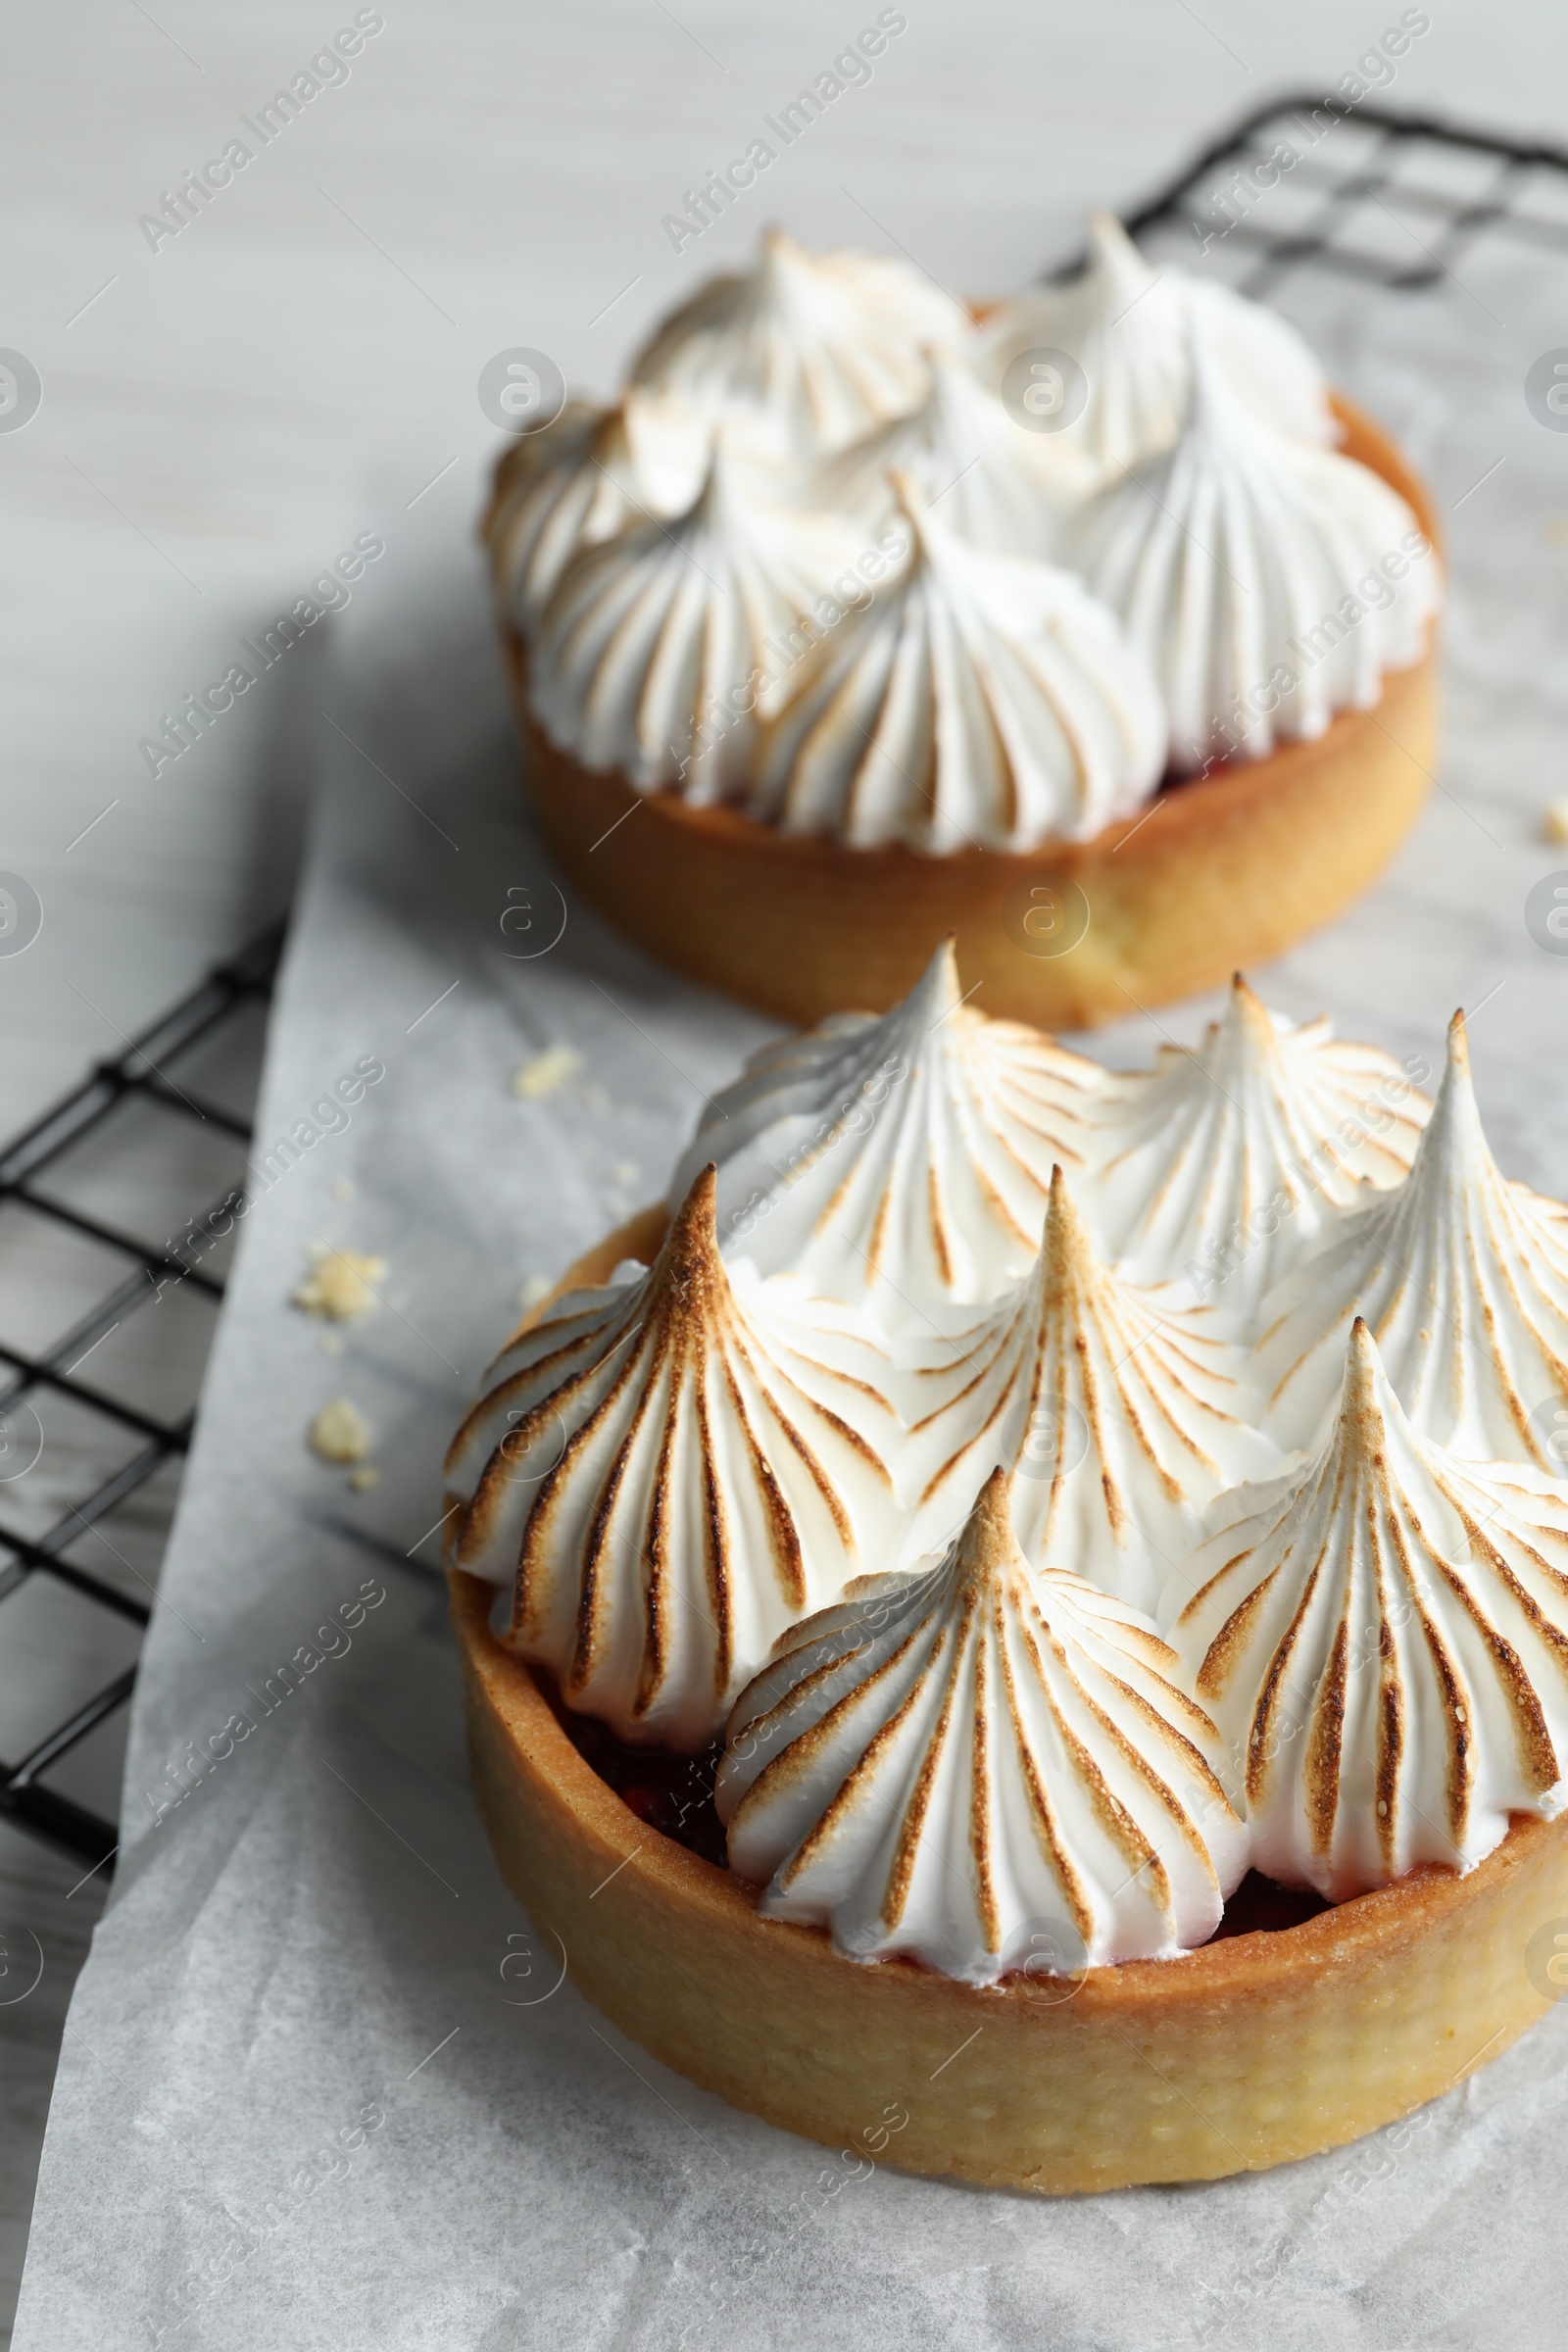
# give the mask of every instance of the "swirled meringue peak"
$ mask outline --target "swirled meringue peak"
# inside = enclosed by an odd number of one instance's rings
[[[1251,1385],[1249,1356],[1203,1307],[1170,1306],[1101,1263],[1058,1167],[1053,1179],[1041,1250],[1029,1276],[985,1315],[952,1340],[911,1340],[899,1350],[899,1405],[911,1430],[901,1452],[901,1484],[914,1510],[915,1538],[952,1526],[995,1464],[1013,1470],[1011,1506],[1018,1539],[1029,1560],[1076,1572],[1134,1607],[1152,1609],[1172,1565],[1200,1540],[1201,1508],[1227,1487],[1276,1474],[1283,1457],[1258,1427],[1262,1400]]]
[[[1087,504],[1066,534],[1066,554],[1097,595],[1117,612],[1159,683],[1170,716],[1172,764],[1183,773],[1228,756],[1257,759],[1282,742],[1321,736],[1337,710],[1376,704],[1385,674],[1418,661],[1440,594],[1438,563],[1404,500],[1370,469],[1330,450],[1284,436],[1252,413],[1225,379],[1206,321],[1197,313],[1191,320],[1192,389],[1188,418],[1175,446]]]
[[[711,434],[690,411],[634,388],[608,411],[573,401],[551,425],[515,445],[486,530],[498,591],[516,628],[530,633],[572,558],[583,548],[612,538],[632,522],[685,512],[702,486],[710,457]]]
[[[1173,1954],[1207,1940],[1245,1868],[1245,1837],[1216,1772],[1217,1740],[1177,1660],[1148,1619],[1068,1573],[1028,1570],[1009,1526],[1006,1483],[995,1475],[945,1560],[930,1572],[859,1579],[841,1603],[796,1627],[735,1706],[715,1792],[734,1872],[764,1886],[762,1913],[828,1928],[839,1950],[863,1961],[901,1953],[973,1984],[1013,1974],[1070,1975],[1088,1965]]]
[[[1338,438],[1323,371],[1302,339],[1280,317],[1225,288],[1194,280],[1176,269],[1152,269],[1114,217],[1098,210],[1087,218],[1088,262],[1074,279],[1013,298],[996,307],[985,321],[975,365],[988,384],[1000,389],[1010,365],[1032,353],[1064,353],[1081,368],[1083,408],[1077,416],[1047,433],[1020,430],[1041,472],[1069,481],[1082,493],[1100,489],[1170,448],[1188,421],[1193,388],[1188,335],[1194,318],[1203,320],[1228,379],[1250,410],[1296,437],[1326,444]]]
[[[1089,1101],[1083,1144],[1093,1170],[1083,1192],[1098,1244],[1133,1279],[1145,1285],[1181,1284],[1188,1296],[1248,1323],[1266,1293],[1337,1230],[1343,1208],[1406,1175],[1430,1104],[1393,1058],[1375,1048],[1336,1041],[1326,1016],[1298,1026],[1266,1010],[1238,972],[1222,1019],[1208,1024],[1198,1048],[1162,1047],[1152,1071],[1123,1074]]]
[[[1295,1479],[1229,1498],[1208,1542],[1184,1567],[1172,1597],[1189,1592],[1170,1637],[1198,1667],[1198,1687],[1244,1772],[1254,1866],[1282,1883],[1312,1886],[1334,1903],[1394,1881],[1423,1862],[1468,1870],[1501,1841],[1512,1812],[1546,1815],[1560,1811],[1568,1736],[1568,1497],[1563,1487],[1523,1466],[1464,1463],[1419,1436],[1400,1409],[1366,1324],[1357,1317],[1349,1336],[1337,1421],[1324,1452]]]
[[[990,1019],[962,1001],[953,939],[939,947],[919,985],[885,1017],[850,1013],[762,1050],[738,1083],[714,1099],[673,1178],[669,1199],[679,1200],[706,1160],[717,1160],[717,1228],[728,1254],[750,1254],[764,1274],[786,1276],[799,1293],[869,1307],[889,1329],[920,1321],[928,1304],[992,1299],[1033,1263],[1054,1160],[1079,1164],[1076,1131],[1103,1072],[1022,1023]]]
[[[1486,1142],[1473,1093],[1463,1016],[1456,1012],[1449,1029],[1447,1066],[1407,1180],[1350,1219],[1341,1237],[1278,1286],[1261,1310],[1269,1322],[1258,1345],[1261,1383],[1270,1396],[1269,1426],[1287,1448],[1319,1444],[1334,1407],[1347,1333],[1356,1312],[1367,1318],[1389,1378],[1415,1431],[1468,1459],[1529,1462],[1561,1473],[1548,1448],[1554,1407],[1568,1408],[1568,1211],[1500,1175]]]
[[[514,1588],[508,1645],[552,1672],[568,1705],[608,1722],[623,1740],[690,1751],[715,1736],[733,1699],[782,1630],[889,1549],[899,1527],[882,1451],[897,1423],[879,1389],[880,1349],[839,1317],[802,1317],[742,1266],[732,1279],[716,1250],[711,1168],[696,1179],[653,1266],[633,1281],[562,1300],[560,1314],[523,1333],[499,1358],[448,1455],[448,1488],[462,1506],[450,1564]]]
[[[676,394],[706,417],[735,416],[783,456],[838,449],[919,403],[927,384],[926,347],[959,348],[972,331],[962,307],[907,263],[846,249],[812,255],[776,227],[764,233],[758,262],[749,272],[716,275],[665,320],[633,363],[633,380]]]
[[[947,529],[909,475],[896,469],[892,477],[914,545],[906,568],[830,644],[763,742],[755,782],[756,812],[790,832],[828,833],[857,847],[898,843],[936,856],[972,846],[1018,853],[1051,839],[1086,840],[1142,806],[1156,788],[1165,763],[1166,719],[1152,676],[1110,613],[1071,573],[1027,559],[983,553]]]
[[[811,503],[863,515],[872,528],[896,513],[895,469],[906,472],[928,502],[941,505],[944,524],[968,544],[989,552],[1046,559],[1059,531],[1063,500],[1059,488],[1054,498],[1029,459],[1029,437],[1020,432],[1000,402],[961,359],[931,353],[929,388],[919,405],[823,463],[810,479]]]
[[[706,805],[745,788],[754,768],[763,717],[778,687],[823,633],[814,610],[862,546],[854,521],[776,504],[756,470],[730,447],[715,445],[701,490],[686,514],[666,523],[653,518],[584,552],[565,571],[542,617],[529,687],[535,711],[552,739],[593,770],[616,770],[644,792],[678,783],[686,800]]]

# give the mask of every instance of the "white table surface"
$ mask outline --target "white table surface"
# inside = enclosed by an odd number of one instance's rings
[[[498,347],[526,342],[551,352],[573,382],[605,390],[653,317],[777,217],[806,240],[903,249],[956,288],[1005,287],[1071,247],[1086,203],[1129,207],[1218,124],[1279,89],[1332,84],[1398,9],[1151,5],[916,5],[875,74],[780,162],[761,198],[676,257],[659,217],[876,14],[810,4],[777,16],[647,1],[560,12],[392,4],[344,86],[326,91],[196,222],[154,255],[136,223],[183,171],[204,161],[354,13],[282,6],[249,14],[108,0],[65,13],[30,5],[10,14],[3,167],[13,213],[0,338],[40,369],[44,406],[24,431],[1,435],[4,768],[0,860],[40,892],[45,928],[24,956],[0,958],[0,1129],[11,1129],[284,904],[333,689],[330,647],[301,646],[197,747],[154,781],[136,744],[361,531],[387,541],[339,625],[373,665],[376,646],[451,670],[451,694],[416,763],[422,778],[458,769],[507,726],[493,664],[446,621],[471,596],[473,516],[496,437],[474,398],[478,369]],[[1568,19],[1547,6],[1489,9],[1442,5],[1388,94],[1394,102],[1559,140],[1568,135]],[[0,1893],[58,1905],[53,1870],[0,1851]],[[1561,773],[1517,778],[1521,840],[1529,807],[1568,785]],[[76,1907],[59,1916],[54,1994],[70,1980]],[[11,2036],[46,2051],[38,2008]],[[44,2079],[29,2055],[24,2098],[36,2109]],[[25,2130],[4,2144],[30,2172]]]

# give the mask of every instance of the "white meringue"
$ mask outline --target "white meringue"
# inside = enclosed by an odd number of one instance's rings
[[[1192,325],[1192,385],[1188,416],[1175,446],[1095,499],[1075,518],[1064,540],[1066,558],[1118,614],[1160,685],[1170,716],[1172,763],[1184,773],[1230,755],[1260,758],[1280,743],[1321,735],[1338,710],[1375,706],[1386,674],[1419,660],[1440,596],[1439,565],[1407,504],[1372,470],[1329,450],[1284,436],[1253,415],[1227,382],[1205,326],[1196,316]]]
[[[1420,1437],[1400,1409],[1364,1321],[1351,1328],[1337,1422],[1324,1452],[1294,1479],[1228,1497],[1208,1542],[1183,1568],[1166,1606],[1188,1594],[1172,1630],[1244,1777],[1254,1866],[1282,1883],[1312,1886],[1335,1903],[1397,1879],[1422,1862],[1469,1870],[1502,1840],[1511,1815],[1558,1812],[1568,1740],[1568,1498],[1561,1484],[1510,1464],[1466,1465]]]
[[[607,1722],[623,1740],[688,1751],[710,1740],[778,1633],[887,1554],[900,1526],[878,1438],[891,1442],[897,1422],[878,1389],[879,1349],[830,1315],[808,1320],[766,1292],[746,1267],[732,1281],[717,1252],[711,1169],[699,1174],[652,1268],[616,1289],[575,1295],[504,1351],[448,1454],[449,1492],[463,1504],[450,1564],[514,1588],[508,1644],[553,1673],[568,1705]]]
[[[990,1019],[962,998],[952,938],[938,948],[920,984],[885,1017],[850,1013],[760,1051],[738,1083],[714,1098],[673,1177],[668,1199],[678,1201],[708,1158],[717,1160],[717,1225],[726,1251],[745,1254],[803,1294],[866,1305],[888,1328],[921,1322],[932,1303],[991,1300],[1028,1270],[1035,1258],[1053,1163],[1083,1164],[1077,1134],[1104,1072],[1022,1023]]]
[[[1017,1537],[1030,1562],[1070,1570],[1136,1608],[1152,1609],[1174,1564],[1200,1540],[1200,1507],[1230,1486],[1274,1475],[1282,1456],[1256,1426],[1262,1413],[1247,1351],[1226,1337],[1209,1310],[1163,1303],[1099,1262],[1059,1168],[1054,1176],[1040,1253],[1025,1281],[962,1334],[949,1341],[908,1342],[897,1351],[894,1388],[909,1436],[902,1442],[896,1475],[911,1523],[905,1558],[953,1528],[995,1464],[1012,1471],[1011,1505]]]
[[[1512,1813],[1555,1814],[1568,1791],[1568,1211],[1498,1175],[1479,1127],[1459,1015],[1436,1104],[1385,1054],[1269,1015],[1240,979],[1199,1047],[1143,1073],[1112,1074],[963,1001],[951,940],[893,1013],[844,1016],[765,1051],[710,1110],[678,1172],[670,1232],[656,1263],[565,1299],[505,1351],[450,1454],[454,1564],[511,1588],[506,1642],[554,1677],[566,1703],[635,1743],[695,1750],[732,1714],[717,1796],[737,1874],[765,1886],[763,1913],[824,1926],[852,1956],[906,1955],[974,1984],[1194,1947],[1248,1865],[1340,1902],[1431,1862],[1467,1870],[1498,1844]],[[1283,1192],[1291,1208],[1198,1307],[1177,1280]],[[1263,1297],[1264,1339],[1250,1344],[1267,1272],[1315,1238],[1323,1244]]]
[[[1184,1295],[1249,1321],[1274,1284],[1314,1252],[1369,1185],[1384,1188],[1403,1180],[1431,1105],[1393,1057],[1374,1048],[1337,1041],[1326,1016],[1298,1026],[1266,1009],[1237,973],[1222,1019],[1208,1024],[1197,1050],[1161,1046],[1152,1071],[1121,1074],[1088,1099],[1081,1141],[1093,1172],[1079,1190],[1099,1247],[1140,1285],[1181,1284]]]
[[[999,305],[986,319],[975,367],[987,383],[999,389],[1010,364],[1030,351],[1060,350],[1078,363],[1086,382],[1083,413],[1052,433],[1021,432],[1040,470],[1071,480],[1082,494],[1098,490],[1171,447],[1188,420],[1191,400],[1190,326],[1195,318],[1202,322],[1228,378],[1249,408],[1294,437],[1328,444],[1338,437],[1322,369],[1301,338],[1278,316],[1225,288],[1194,280],[1178,269],[1152,269],[1112,215],[1092,211],[1088,220],[1089,257],[1083,272],[1067,282],[1028,292]]]
[[[1548,1450],[1558,1409],[1568,1408],[1568,1217],[1558,1205],[1501,1177],[1487,1146],[1471,1085],[1463,1016],[1450,1024],[1448,1064],[1407,1180],[1350,1220],[1341,1237],[1280,1285],[1263,1305],[1268,1324],[1258,1345],[1259,1377],[1270,1397],[1269,1426],[1284,1446],[1304,1448],[1319,1444],[1337,1398],[1347,1332],[1354,1314],[1367,1318],[1391,1383],[1414,1430],[1469,1459],[1528,1461],[1560,1473],[1563,1462]]]
[[[920,402],[928,380],[924,347],[957,348],[971,331],[962,307],[921,272],[899,261],[850,250],[810,254],[776,227],[764,233],[758,262],[749,272],[714,277],[660,326],[632,365],[634,381],[675,393],[708,418],[736,416],[781,454],[837,449]]]
[[[1005,1482],[997,1474],[944,1563],[922,1576],[862,1578],[841,1604],[796,1627],[733,1711],[715,1793],[735,1873],[765,1886],[763,1915],[826,1926],[839,1949],[861,1960],[900,1953],[973,1984],[1016,1973],[1070,1976],[1087,1965],[1172,1954],[1206,1940],[1245,1866],[1245,1838],[1215,1771],[1217,1741],[1173,1654],[1145,1618],[1066,1573],[1028,1571],[1010,1532]]]
[[[601,411],[579,402],[570,403],[554,422],[516,445],[487,527],[493,571],[501,601],[520,632],[530,633],[568,564],[580,549],[613,537],[632,522],[684,512],[702,485],[710,453],[710,435],[691,412],[633,388],[612,409]]]
[[[929,388],[919,406],[824,462],[810,478],[810,503],[866,516],[871,523],[890,519],[898,507],[892,472],[905,471],[955,535],[982,551],[1049,560],[1060,528],[1063,496],[1052,497],[1029,459],[1027,442],[1002,405],[960,359],[931,356]]]
[[[898,843],[938,856],[967,847],[1018,852],[1050,839],[1086,840],[1142,806],[1158,784],[1165,760],[1166,717],[1151,673],[1110,613],[1066,570],[970,548],[943,524],[907,475],[894,474],[913,550],[903,571],[830,644],[760,746],[753,793],[754,812],[790,832],[825,832],[857,847]]]
[[[582,553],[566,570],[543,613],[529,685],[533,706],[550,738],[594,770],[613,769],[644,792],[678,782],[687,801],[706,805],[748,787],[758,759],[762,717],[824,634],[823,608],[842,617],[829,584],[863,552],[862,534],[850,519],[784,507],[767,496],[763,481],[732,449],[719,446],[690,511],[667,523],[653,518]]]

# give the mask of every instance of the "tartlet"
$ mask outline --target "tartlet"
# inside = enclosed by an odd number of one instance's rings
[[[448,1555],[478,1800],[502,1870],[583,1991],[660,2059],[780,2126],[915,2170],[1055,2193],[1252,2170],[1343,2143],[1439,2094],[1524,2031],[1554,1995],[1528,1948],[1568,1912],[1568,1486],[1552,1438],[1567,1400],[1568,1213],[1497,1174],[1476,1115],[1459,1017],[1435,1104],[1415,1088],[1425,1069],[1269,1016],[1241,981],[1196,1053],[1165,1049],[1154,1071],[1113,1074],[961,1003],[950,949],[906,1004],[768,1048],[711,1108],[662,1203],[586,1254],[509,1341],[449,1454]],[[602,1742],[637,1782],[721,1742],[705,1838],[665,1833]],[[1436,1344],[1414,1296],[1424,1266],[1464,1268],[1465,1294]],[[1358,1308],[1378,1312],[1388,1365]]]
[[[617,410],[581,416],[504,454],[487,521],[508,674],[539,823],[565,872],[625,929],[675,966],[792,1021],[813,1022],[847,1002],[883,1010],[911,989],[939,937],[955,931],[962,981],[994,1011],[1057,1028],[1091,1026],[1217,983],[1333,918],[1382,871],[1430,789],[1436,755],[1436,516],[1426,490],[1378,426],[1321,384],[1292,331],[1253,306],[1152,272],[1103,220],[1080,288],[999,306],[982,327],[917,313],[932,390],[912,416],[910,384],[859,400],[860,439],[839,411],[809,439],[797,376],[845,391],[842,342],[812,343],[810,260],[775,238],[753,279],[717,282],[702,327],[668,325]],[[1127,642],[1085,649],[1078,695],[1015,680],[1074,619],[1020,623],[1024,650],[958,610],[927,624],[936,676],[949,640],[968,646],[973,674],[941,685],[928,722],[880,688],[876,631],[916,633],[896,608],[909,564],[952,562],[928,546],[932,502],[991,577],[976,609],[1029,601],[1045,579],[1084,582]],[[733,710],[709,691],[809,621],[811,589],[843,582],[859,548],[878,583],[779,680],[752,686],[757,741],[738,747]],[[997,395],[1032,351],[1067,342],[1122,396],[1091,398],[1080,428],[1037,435]],[[711,518],[686,537],[715,436],[749,544],[737,586],[706,550],[728,543]],[[660,715],[607,723],[658,594],[671,602],[654,667]],[[765,394],[742,404],[719,364],[718,310],[727,334],[768,356]],[[1139,524],[1143,499],[1211,564],[1197,582]],[[675,642],[698,574],[711,587],[700,653]],[[1393,620],[1363,595],[1384,554],[1401,581]],[[1194,670],[1190,608],[1217,592],[1239,610],[1203,613],[1200,668]],[[741,603],[752,634],[748,655],[715,656]],[[688,665],[707,717],[670,717]],[[1163,749],[1151,750],[1149,694],[1164,705]],[[875,747],[851,776],[857,729]],[[889,522],[908,560],[883,561]],[[1120,350],[1123,308],[1143,340]]]
[[[472,1776],[481,1815],[504,1879],[543,1935],[541,1969],[558,1961],[594,2004],[656,2058],[735,2105],[806,2137],[919,2172],[1015,2189],[1071,2193],[1260,2170],[1349,2141],[1439,2096],[1507,2048],[1550,2004],[1526,1977],[1521,1955],[1540,1924],[1568,1914],[1568,1823],[1520,1819],[1492,1856],[1466,1878],[1431,1868],[1286,1930],[1234,1935],[1182,1957],[977,1988],[899,1961],[869,1969],[835,1952],[823,1931],[760,1918],[753,1891],[635,1816],[580,1756],[526,1664],[502,1649],[487,1628],[492,1588],[460,1572],[451,1577],[452,1614],[464,1669]]]

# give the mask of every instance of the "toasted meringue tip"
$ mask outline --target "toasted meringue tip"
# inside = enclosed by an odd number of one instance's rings
[[[1274,1023],[1268,1009],[1240,970],[1233,973],[1228,996],[1228,1013],[1232,1019],[1250,1031],[1258,1043],[1272,1050],[1276,1042]]]
[[[1138,251],[1118,215],[1102,207],[1090,208],[1086,218],[1086,232],[1094,257],[1099,258],[1108,252],[1119,254]]]
[[[1011,1515],[1010,1476],[1000,1464],[990,1473],[945,1556],[962,1581],[977,1581],[983,1591],[999,1576],[1004,1579],[1008,1568],[1021,1560]]]
[[[770,222],[762,230],[759,240],[757,269],[760,273],[794,266],[812,258],[780,222]]]
[[[957,956],[957,934],[951,930],[940,939],[918,980],[906,1000],[906,1004],[917,1004],[924,1000],[927,1009],[936,1003],[941,1004],[940,1019],[955,1007],[960,996]]]
[[[1383,1369],[1381,1356],[1373,1334],[1365,1318],[1358,1314],[1353,1320],[1347,1342],[1345,1372],[1342,1388],[1341,1417],[1360,1418],[1375,1403],[1377,1385]]]
[[[970,1524],[980,1522],[993,1526],[1005,1525],[1010,1533],[1010,1517],[1008,1509],[1009,1474],[999,1464],[991,1472],[978,1494],[970,1515]]]
[[[666,1252],[678,1236],[687,1241],[698,1240],[711,1241],[716,1249],[716,1198],[717,1164],[710,1158],[698,1170],[684,1198],[672,1216],[663,1249]]]
[[[1083,1223],[1061,1163],[1054,1161],[1042,1238],[1042,1249],[1046,1249],[1054,1237],[1059,1248],[1092,1252],[1087,1230]]]

